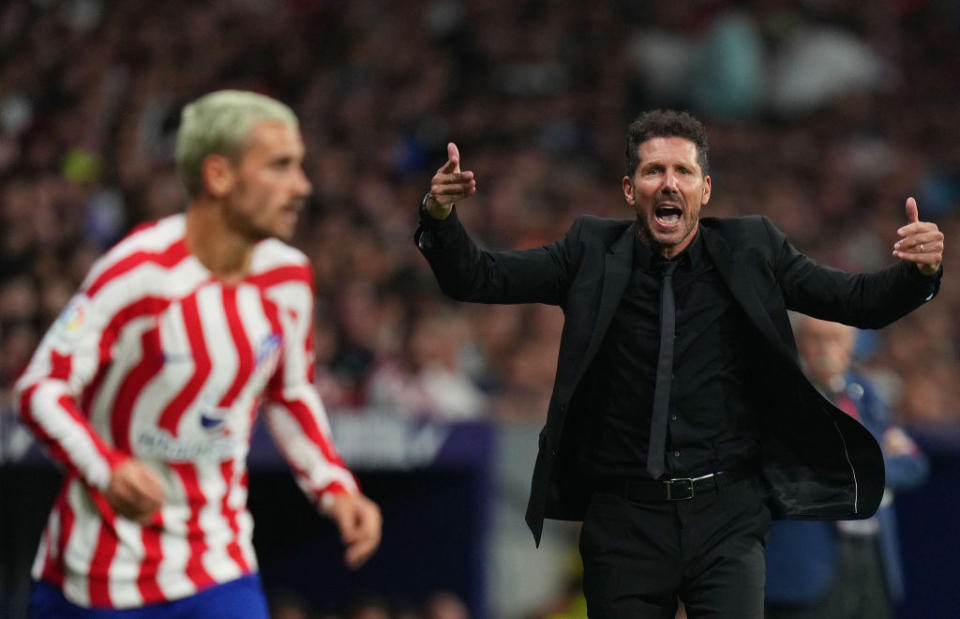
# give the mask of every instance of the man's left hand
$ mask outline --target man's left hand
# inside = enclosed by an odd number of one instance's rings
[[[911,197],[906,200],[906,211],[908,224],[900,228],[897,232],[901,239],[894,244],[893,255],[901,259],[915,263],[923,274],[932,275],[938,271],[941,265],[944,247],[944,236],[935,223],[919,221],[917,204],[915,198]]]
[[[361,494],[337,494],[327,512],[337,525],[343,542],[346,546],[345,561],[350,568],[357,569],[374,553],[380,543],[382,522],[380,508],[372,501]]]

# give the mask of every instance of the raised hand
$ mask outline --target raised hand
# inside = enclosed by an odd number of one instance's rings
[[[445,219],[449,214],[455,202],[467,198],[476,192],[476,180],[473,171],[460,171],[460,155],[457,147],[453,142],[447,144],[448,160],[436,173],[431,180],[431,188],[425,202],[425,207],[430,216],[436,219]]]
[[[901,238],[894,245],[892,254],[901,259],[914,262],[923,273],[929,275],[935,274],[941,266],[944,247],[944,235],[935,223],[919,221],[918,208],[915,198],[911,197],[906,200],[906,212],[908,223],[896,231]]]

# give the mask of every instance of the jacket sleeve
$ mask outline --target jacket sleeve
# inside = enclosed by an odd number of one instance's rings
[[[422,215],[420,226],[413,237],[418,247],[428,261],[442,291],[455,300],[488,303],[539,303],[562,305],[576,258],[583,218],[579,218],[562,239],[550,245],[532,249],[508,251],[486,251],[477,246],[460,223],[455,208],[445,220],[434,220],[427,215]]]
[[[912,263],[901,261],[889,267],[873,273],[851,273],[818,264],[793,247],[782,233],[765,217],[762,218],[774,248],[774,274],[783,293],[788,308],[821,319],[840,322],[862,328],[876,329],[895,321],[934,297],[939,290],[943,269],[933,276],[926,276]]]

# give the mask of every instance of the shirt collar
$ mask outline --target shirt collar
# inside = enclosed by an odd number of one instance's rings
[[[703,253],[703,241],[699,226],[690,245],[674,259],[682,269],[695,270],[701,265]],[[635,240],[635,258],[636,264],[646,271],[656,267],[666,260],[659,254],[654,252],[651,246],[642,240],[638,234]]]

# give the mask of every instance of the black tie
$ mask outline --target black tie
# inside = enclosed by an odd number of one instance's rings
[[[675,324],[675,308],[672,278],[677,262],[663,262],[660,308],[660,342],[653,402],[649,446],[647,454],[647,471],[654,480],[660,478],[664,471],[664,458],[674,350]]]

